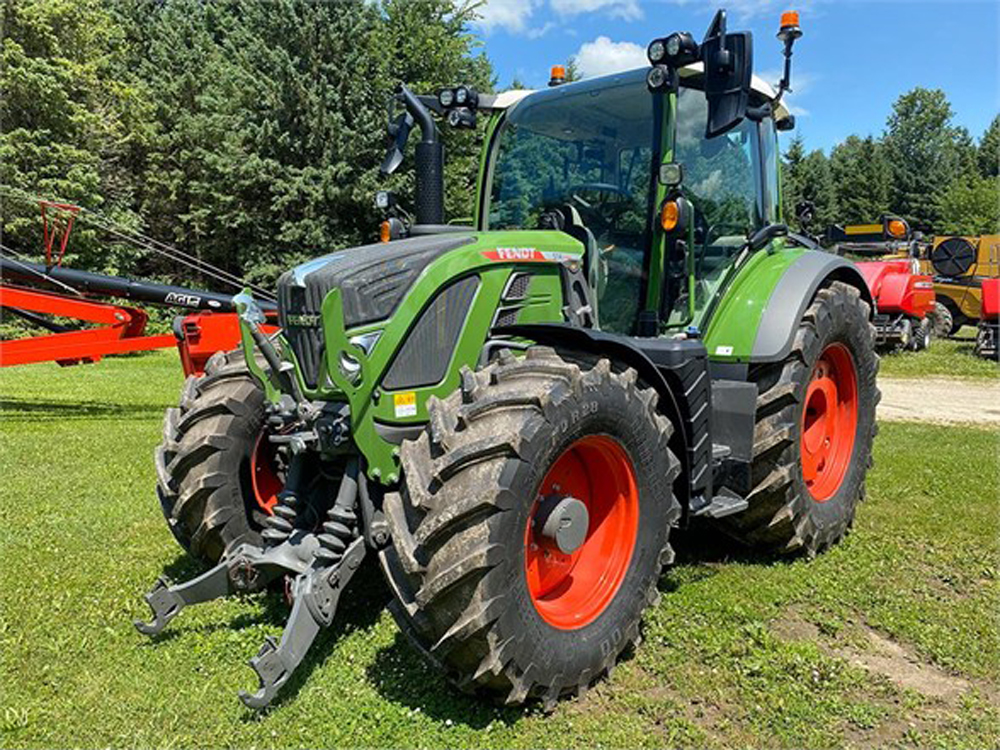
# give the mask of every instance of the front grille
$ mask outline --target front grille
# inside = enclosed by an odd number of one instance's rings
[[[315,389],[318,380],[323,351],[323,337],[320,319],[321,306],[327,290],[308,284],[304,288],[288,283],[278,283],[279,322],[294,353],[307,386]],[[315,323],[303,325],[308,318],[315,315]]]

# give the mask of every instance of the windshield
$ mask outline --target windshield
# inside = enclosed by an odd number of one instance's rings
[[[502,130],[495,157],[489,213],[489,229],[526,229],[551,228],[551,211],[558,210],[560,221],[578,225],[563,228],[589,245],[587,252],[600,267],[595,275],[601,328],[630,334],[641,302],[648,237],[652,179],[653,147],[656,137],[657,99],[662,97],[647,92],[644,69],[612,77],[555,88],[532,95],[512,110]]]
[[[561,229],[585,243],[589,278],[596,292],[599,327],[623,334],[633,334],[646,291],[647,255],[651,247],[655,172],[661,156],[653,147],[661,140],[658,125],[667,126],[662,115],[665,97],[647,91],[644,68],[617,75],[536,92],[514,107],[497,135],[487,218],[489,229]],[[684,166],[683,193],[694,209],[690,258],[694,279],[687,283],[685,264],[667,260],[659,317],[669,327],[701,325],[713,302],[731,277],[750,233],[775,216],[776,171],[760,174],[762,159],[773,158],[774,126],[768,121],[763,128],[747,117],[725,134],[709,139],[705,137],[708,107],[699,75],[682,81],[677,97],[673,160]]]

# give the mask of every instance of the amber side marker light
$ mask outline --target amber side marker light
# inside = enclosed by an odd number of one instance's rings
[[[664,203],[660,213],[660,219],[662,228],[667,232],[671,232],[677,227],[679,218],[679,208],[677,202],[672,200]]]
[[[906,233],[906,225],[902,220],[896,219],[888,221],[888,234],[893,237],[898,238],[903,238]]]
[[[379,232],[380,242],[386,243],[390,241],[391,237],[391,230],[390,223],[387,219],[380,224]]]

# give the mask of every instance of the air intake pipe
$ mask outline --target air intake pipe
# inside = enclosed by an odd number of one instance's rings
[[[383,174],[388,174],[395,170],[402,161],[402,153],[413,124],[420,128],[421,140],[416,144],[415,153],[416,180],[415,211],[416,225],[444,224],[444,177],[443,172],[444,154],[438,131],[428,108],[402,83],[393,97],[405,106],[407,112],[389,124],[389,134],[392,141],[382,167]]]

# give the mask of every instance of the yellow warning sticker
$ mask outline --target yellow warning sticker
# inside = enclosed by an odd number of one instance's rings
[[[417,406],[416,393],[412,391],[394,394],[393,398],[394,406],[394,414],[396,418],[405,417],[417,416]]]

